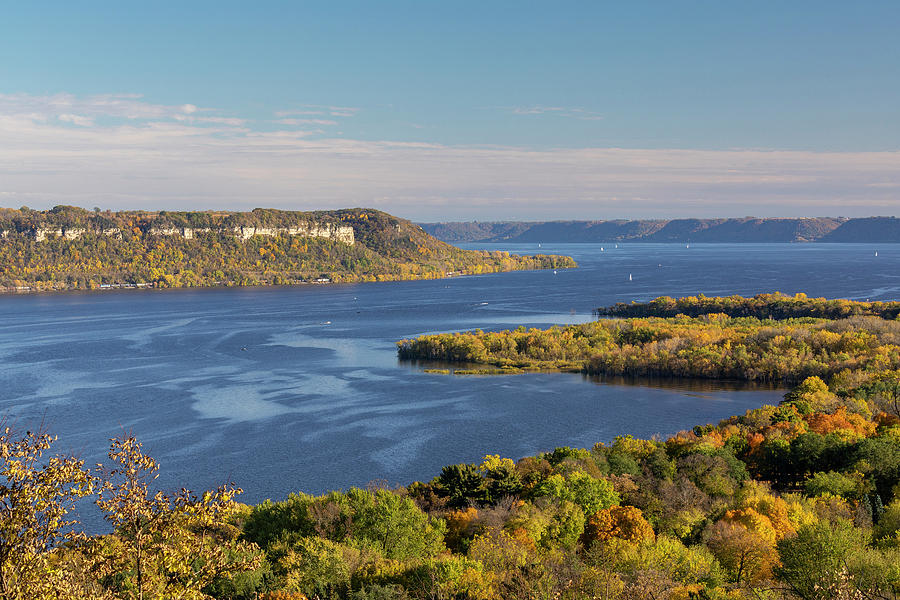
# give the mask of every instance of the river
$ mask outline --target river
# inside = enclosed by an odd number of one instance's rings
[[[668,295],[755,293],[771,291],[857,299],[900,299],[900,246],[802,244],[632,244],[467,245],[515,252],[572,254],[580,269],[520,272],[430,281],[287,287],[73,293],[0,296],[0,410],[19,427],[44,426],[59,437],[58,448],[78,453],[91,464],[102,459],[110,437],[133,432],[162,466],[161,486],[208,489],[230,479],[246,490],[243,502],[282,498],[294,490],[318,493],[382,480],[394,485],[432,478],[445,464],[479,461],[487,452],[515,458],[564,445],[586,447],[620,434],[665,435],[780,400],[783,390],[705,382],[602,382],[574,374],[533,374],[482,377],[433,375],[396,358],[395,341],[429,332],[535,326],[586,321],[596,306]]]

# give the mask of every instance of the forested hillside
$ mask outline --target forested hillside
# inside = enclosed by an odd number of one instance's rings
[[[0,214],[0,287],[8,290],[51,290],[120,287],[170,287],[228,285],[291,284],[322,281],[339,282],[403,280],[537,268],[564,268],[576,266],[570,258],[543,255],[523,257],[501,252],[465,251],[440,241],[408,221],[372,209],[351,209],[302,213],[264,209],[243,213],[213,212],[91,212],[75,207],[60,206],[48,211],[1,209]]]
[[[383,484],[314,496],[302,493],[252,506],[237,505],[232,485],[204,494],[155,494],[151,483],[159,467],[131,437],[113,440],[107,466],[91,470],[74,457],[49,458],[54,439],[40,432],[0,431],[0,500],[7,509],[0,512],[0,599],[157,598],[268,600],[452,600],[863,600],[900,598],[900,323],[875,316],[853,316],[845,319],[729,317],[719,313],[693,317],[610,320],[586,326],[421,339],[444,342],[441,358],[539,364],[578,357],[590,364],[604,356],[621,356],[621,365],[668,365],[669,374],[696,375],[699,369],[680,367],[701,360],[707,377],[750,372],[744,367],[722,367],[745,353],[759,354],[750,364],[766,375],[797,383],[778,406],[764,406],[713,424],[702,424],[664,439],[643,440],[623,435],[585,449],[561,447],[517,460],[490,454],[469,464],[446,465],[433,479],[393,489]],[[94,499],[115,531],[107,536],[86,536],[66,523],[76,499]]]

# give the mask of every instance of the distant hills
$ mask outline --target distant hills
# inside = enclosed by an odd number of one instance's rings
[[[567,221],[530,222],[464,222],[420,223],[424,230],[439,239],[450,243],[461,242],[646,242],[750,243],[785,242],[900,243],[900,219],[895,217],[843,218],[820,217],[812,218],[746,218],[649,220]]]

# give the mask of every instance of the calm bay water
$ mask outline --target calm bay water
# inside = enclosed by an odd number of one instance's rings
[[[497,377],[457,377],[423,374],[420,366],[397,361],[394,341],[425,333],[587,321],[596,306],[659,296],[749,294],[770,291],[856,299],[900,299],[900,245],[664,245],[525,244],[481,246],[521,253],[547,252],[573,255],[582,267],[576,270],[522,272],[435,281],[277,288],[104,292],[0,297],[0,410],[25,428],[44,421],[63,449],[73,450],[92,463],[103,458],[109,437],[132,431],[162,464],[161,486],[206,489],[231,479],[246,490],[243,502],[285,497],[291,491],[323,492],[382,479],[394,484],[432,478],[446,463],[478,461],[488,452],[516,458],[563,445],[587,447],[620,434],[664,435],[779,400],[784,391],[696,382],[662,384],[601,382],[573,374],[533,374]]]

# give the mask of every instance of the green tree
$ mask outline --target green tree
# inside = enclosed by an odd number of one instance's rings
[[[860,489],[863,485],[859,478],[854,478],[839,472],[829,471],[831,472],[819,472],[815,474],[806,481],[804,485],[804,490],[808,496],[817,496],[826,495],[839,496],[849,499],[858,498],[863,490]]]
[[[346,549],[339,544],[317,537],[300,538],[283,551],[275,568],[282,575],[283,589],[290,591],[313,595],[321,594],[326,597],[330,597],[335,589],[344,589],[349,585],[351,572],[345,554]]]
[[[621,499],[611,483],[604,479],[595,478],[582,472],[574,472],[567,476],[556,474],[549,477],[536,487],[532,494],[536,497],[547,496],[572,502],[580,506],[586,514],[592,514],[609,507],[620,503]]]
[[[843,520],[823,521],[802,527],[798,531],[796,536],[786,537],[779,541],[777,546],[782,566],[776,569],[776,574],[788,587],[792,594],[805,600],[831,600],[846,592],[849,585],[847,563],[849,558],[854,550],[865,547],[868,541],[864,532],[853,527],[850,522]]]
[[[459,508],[467,506],[471,502],[478,503],[484,501],[486,496],[485,483],[477,466],[473,464],[458,464],[445,466],[437,480],[437,490],[443,495],[449,497],[448,506]]]
[[[374,548],[387,559],[403,560],[434,556],[445,549],[443,539],[445,528],[443,520],[433,521],[417,507],[411,499],[400,496],[387,490],[379,490],[374,493],[354,488],[347,494],[352,517],[351,538],[366,547]]]
[[[509,496],[518,496],[524,488],[515,464],[511,459],[502,458],[498,455],[487,455],[480,468],[485,479],[486,491],[486,501],[493,505],[503,498]]]

